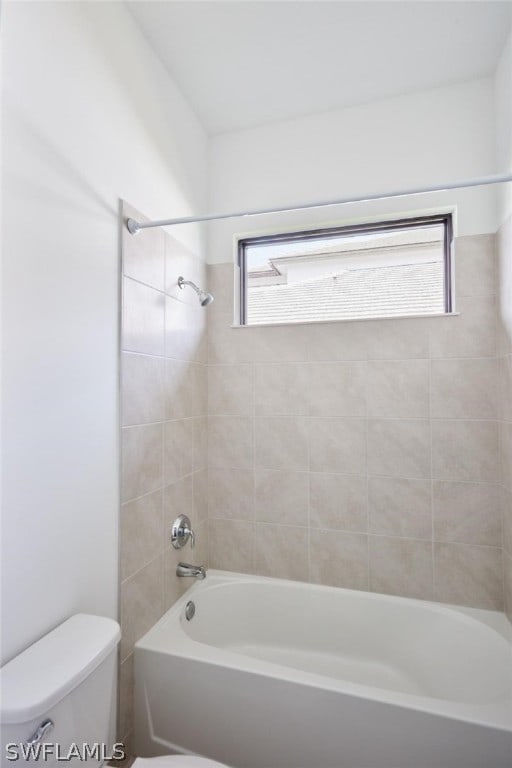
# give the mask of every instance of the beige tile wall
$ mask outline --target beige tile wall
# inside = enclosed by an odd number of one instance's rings
[[[133,722],[133,645],[160,617],[190,583],[176,578],[175,567],[180,559],[207,563],[207,421],[206,314],[191,289],[180,290],[175,283],[180,274],[200,284],[205,280],[205,265],[161,229],[148,229],[133,237],[125,229],[122,242],[122,331],[121,350],[122,498],[120,521],[121,665],[120,674],[119,738],[130,745]],[[197,534],[197,548],[178,552],[170,546],[169,530],[173,520],[181,513],[188,514]],[[123,215],[142,220],[141,214],[125,205]]]
[[[233,328],[233,264],[209,266],[208,285],[216,298],[208,318],[209,559],[214,567],[496,609],[503,608],[502,504],[508,508],[506,563],[509,585],[512,578],[511,488],[502,493],[500,463],[512,460],[511,422],[500,421],[499,370],[503,389],[505,372],[510,386],[511,358],[497,360],[496,264],[494,236],[459,237],[456,244],[457,317],[332,323],[289,326]]]
[[[500,424],[501,479],[503,540],[504,579],[505,603],[507,614],[512,622],[512,217],[509,217],[498,232],[497,243],[499,271],[499,325],[498,329],[499,351]]]

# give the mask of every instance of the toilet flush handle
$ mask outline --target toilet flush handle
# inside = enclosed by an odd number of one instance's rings
[[[52,720],[48,718],[42,722],[32,736],[26,743],[29,746],[33,746],[37,744],[49,733],[53,730],[54,724]]]

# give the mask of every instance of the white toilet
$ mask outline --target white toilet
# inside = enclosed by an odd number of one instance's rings
[[[119,625],[111,619],[83,614],[76,614],[9,662],[0,671],[0,710],[1,744],[0,765],[5,768],[10,765],[38,762],[46,768],[55,768],[64,764],[71,765],[85,764],[90,768],[102,767],[114,753],[115,731],[117,648],[120,637]],[[227,768],[219,763],[197,756],[163,756],[151,758],[137,758],[133,765],[137,768]]]

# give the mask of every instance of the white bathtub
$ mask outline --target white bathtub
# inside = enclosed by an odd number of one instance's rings
[[[240,768],[512,768],[512,653],[510,625],[501,613],[451,607],[422,601],[209,570],[206,580],[198,583],[135,645],[135,690],[136,754],[149,756],[175,752],[200,754]],[[185,605],[192,599],[197,610],[191,622],[185,619]]]

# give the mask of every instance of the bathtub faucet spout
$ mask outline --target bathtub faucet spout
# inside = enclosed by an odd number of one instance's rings
[[[176,572],[177,577],[194,577],[200,579],[204,579],[206,576],[206,568],[202,565],[196,565],[180,562],[177,567]]]

